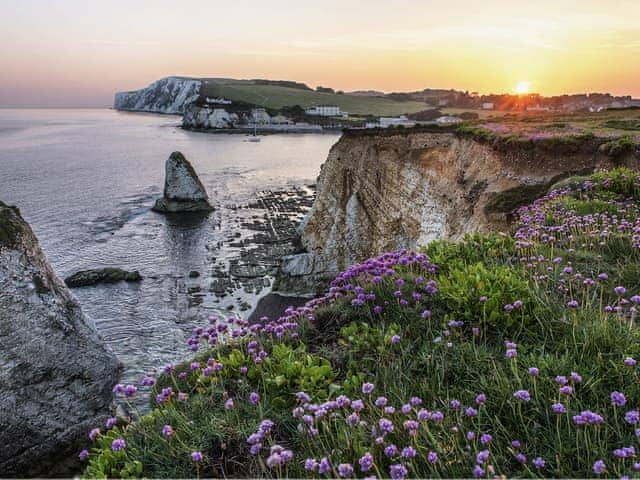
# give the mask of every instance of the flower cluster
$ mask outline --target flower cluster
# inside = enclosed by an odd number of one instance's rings
[[[453,248],[452,265],[435,265],[435,255],[404,250],[385,254],[348,268],[332,282],[326,294],[298,308],[288,308],[279,319],[262,318],[255,324],[236,318],[211,317],[207,326],[195,328],[188,342],[192,351],[203,350],[193,362],[166,366],[154,390],[157,413],[153,430],[170,456],[176,451],[198,473],[210,467],[202,442],[185,441],[197,421],[190,408],[197,395],[206,396],[209,407],[229,426],[242,422],[239,452],[265,475],[341,477],[379,476],[391,478],[453,476],[484,478],[498,476],[544,476],[575,473],[562,463],[568,460],[577,475],[627,475],[636,468],[639,429],[637,346],[626,338],[638,339],[635,325],[640,301],[633,284],[602,261],[616,240],[640,256],[639,202],[616,194],[597,196],[604,183],[589,180],[576,187],[564,187],[517,211],[515,236],[501,235],[493,246]],[[134,453],[139,436],[127,436],[128,425],[113,418],[89,432],[90,439],[118,459]],[[456,267],[465,274],[457,282],[474,273],[481,279],[459,295],[469,294],[474,312],[454,308],[457,299],[448,297],[447,280]],[[495,290],[484,289],[483,276],[494,263],[505,270],[521,272],[525,287],[511,288],[498,275]],[[299,352],[312,352],[326,363],[299,379],[290,374],[304,364]],[[113,392],[127,400],[137,396],[136,386],[117,384]],[[287,347],[294,353],[275,374],[279,348]],[[315,374],[325,368],[332,371],[330,380],[323,384]],[[488,263],[484,270],[463,270],[458,265]],[[291,407],[291,417],[284,419],[273,410]],[[157,379],[146,375],[141,385],[154,388]],[[82,450],[80,459],[92,461],[94,451]],[[493,316],[500,320],[489,324],[477,317]],[[597,376],[607,371],[606,383]],[[503,320],[511,329],[499,329]],[[279,420],[277,426],[263,415]]]

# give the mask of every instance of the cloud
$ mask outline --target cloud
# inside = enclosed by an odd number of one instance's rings
[[[94,46],[106,46],[121,47],[144,46],[161,46],[163,42],[155,41],[142,41],[136,40],[128,41],[118,40],[96,39],[85,40],[83,43]]]

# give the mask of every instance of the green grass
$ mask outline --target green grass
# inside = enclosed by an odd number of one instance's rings
[[[343,110],[351,114],[361,115],[392,116],[424,110],[428,107],[424,102],[409,101],[405,102],[397,101],[386,98],[331,94],[272,85],[256,85],[245,82],[229,82],[221,83],[213,81],[203,85],[201,95],[210,97],[217,96],[270,108],[278,109],[287,106],[299,105],[304,108],[322,104],[337,105]]]
[[[459,115],[466,112],[470,112],[478,114],[480,119],[499,119],[510,112],[506,111],[490,110],[473,109],[449,107],[445,107],[440,109],[444,115]]]
[[[433,242],[421,253],[386,254],[362,266],[356,266],[333,282],[331,292],[314,309],[298,311],[254,334],[203,350],[195,356],[198,365],[183,364],[159,378],[154,395],[170,387],[172,392],[138,421],[123,424],[99,436],[89,458],[86,477],[338,477],[350,465],[358,477],[373,475],[385,478],[403,468],[410,477],[470,477],[480,467],[483,477],[594,477],[594,462],[601,460],[607,465],[601,477],[633,476],[640,443],[640,424],[625,416],[640,406],[640,365],[626,364],[625,357],[640,358],[640,343],[636,307],[640,290],[640,242],[632,228],[640,219],[640,178],[633,172],[621,169],[567,181],[547,196],[522,209],[512,234],[468,235],[461,243]],[[260,450],[251,455],[247,441],[266,418],[275,423],[260,439]],[[332,467],[324,474],[305,469],[305,459],[327,459]],[[603,417],[597,425],[577,425],[575,417],[588,410]],[[273,465],[272,447],[292,451],[293,457],[283,464]],[[390,445],[416,450],[410,459],[384,453]],[[634,446],[635,456],[617,459],[613,450]],[[624,407],[612,404],[612,392],[622,392],[627,399]],[[114,452],[110,446],[117,437],[126,440],[127,448]],[[360,467],[369,453],[375,462],[367,472]],[[384,397],[395,412],[385,411],[377,397]],[[238,320],[229,328],[246,333],[244,324]],[[170,425],[175,432],[166,438],[161,432],[164,425]],[[203,452],[203,461],[192,461],[191,452]],[[565,376],[568,390],[561,391],[558,376]],[[555,413],[551,407],[561,403],[567,413]],[[309,401],[297,399],[299,390],[308,393]],[[261,395],[256,403],[248,401],[252,392]],[[205,331],[194,334],[203,343]],[[383,433],[380,419],[389,421]],[[526,390],[527,400],[515,398]],[[224,408],[231,397],[234,408]],[[489,452],[487,462],[477,457]]]
[[[459,127],[460,132],[493,145],[497,148],[506,148],[516,145],[527,148],[537,147],[559,155],[574,153],[585,149],[594,152],[602,145],[601,152],[614,158],[631,153],[640,145],[640,111],[633,109],[626,110],[613,110],[595,113],[582,112],[567,114],[538,114],[524,113],[518,114],[508,113],[501,117],[485,118],[478,121],[469,122]]]

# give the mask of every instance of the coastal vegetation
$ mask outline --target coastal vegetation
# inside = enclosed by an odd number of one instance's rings
[[[145,377],[140,388],[152,389],[152,411],[131,421],[115,417],[88,433],[91,444],[79,456],[87,462],[86,477],[378,477],[399,479],[407,477],[617,477],[638,475],[640,431],[640,336],[636,323],[640,295],[640,177],[629,169],[565,180],[529,205],[517,210],[512,232],[468,235],[462,242],[435,241],[422,251],[390,252],[351,267],[332,282],[325,295],[298,309],[289,309],[283,317],[251,325],[241,318],[211,318],[206,326],[196,328],[189,342],[195,357],[182,365],[167,365],[159,378]],[[137,385],[116,385],[113,391],[127,401],[137,394]]]
[[[201,97],[222,97],[237,102],[242,102],[267,108],[280,109],[297,105],[306,108],[316,105],[330,104],[339,106],[342,111],[358,115],[390,116],[417,112],[425,109],[425,103],[418,101],[399,101],[388,98],[380,97],[361,96],[315,91],[273,84],[254,84],[247,81],[218,81],[214,79],[203,83],[201,90]]]
[[[633,153],[640,144],[640,109],[621,109],[594,113],[550,114],[507,114],[498,119],[497,118],[474,122],[466,122],[458,126],[457,130],[460,134],[469,135],[481,142],[490,143],[498,147],[520,146],[526,148],[541,147],[558,154],[575,152],[586,149],[599,150],[612,158],[616,158],[626,153]]]

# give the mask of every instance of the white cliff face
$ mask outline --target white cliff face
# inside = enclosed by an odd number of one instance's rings
[[[157,200],[153,209],[160,212],[201,211],[205,211],[212,210],[206,190],[200,181],[194,169],[188,160],[179,152],[173,152],[167,160],[165,164],[165,181],[163,198]]]
[[[199,97],[202,80],[174,77],[168,77],[158,80],[147,87],[139,90],[127,92],[120,92],[116,93],[114,103],[114,109],[121,110],[138,111],[171,114],[183,114],[188,106],[197,100]]]
[[[234,128],[234,126],[239,120],[238,114],[226,112],[225,108],[204,106],[190,105],[185,110],[183,118],[183,126],[188,128],[217,129]]]
[[[103,423],[112,400],[111,388],[117,382],[121,366],[108,348],[103,344],[92,323],[83,313],[75,298],[53,271],[28,224],[22,219],[17,209],[0,203],[0,340],[0,407],[0,472],[6,476],[68,476],[78,471],[77,454],[81,446],[86,444],[88,430]]]
[[[508,229],[511,214],[517,206],[528,203],[541,194],[554,182],[563,177],[613,166],[610,159],[598,153],[555,154],[535,149],[500,151],[469,138],[462,138],[453,133],[433,133],[415,132],[375,134],[354,132],[345,134],[331,150],[318,179],[316,200],[302,227],[302,243],[308,253],[284,258],[275,290],[288,293],[300,293],[330,279],[353,264],[388,251],[423,246],[436,239],[460,240],[468,232]]]

